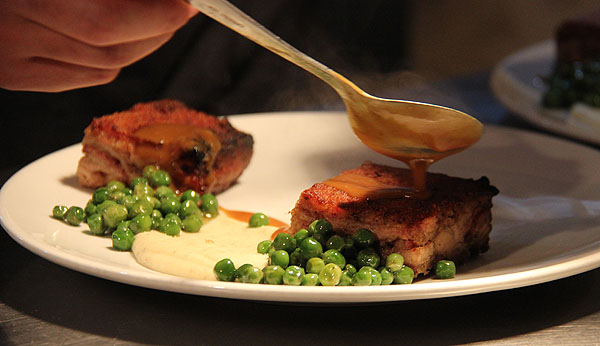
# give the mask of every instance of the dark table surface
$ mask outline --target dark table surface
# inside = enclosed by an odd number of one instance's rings
[[[375,304],[335,305],[299,305],[223,299],[173,293],[137,287],[101,279],[64,268],[35,255],[20,246],[5,232],[0,232],[0,345],[36,344],[72,344],[83,345],[106,344],[265,344],[279,342],[283,344],[470,344],[535,345],[559,344],[564,345],[600,345],[600,268],[567,278],[527,287],[459,297]],[[510,113],[495,100],[488,85],[488,73],[482,73],[441,83],[439,87],[452,89],[469,111],[485,122],[539,131]],[[10,167],[0,172],[0,183],[4,183],[20,167]]]

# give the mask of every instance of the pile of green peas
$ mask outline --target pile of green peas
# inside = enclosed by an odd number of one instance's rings
[[[122,251],[130,251],[136,234],[151,230],[157,230],[171,236],[177,236],[181,231],[190,232],[198,232],[203,224],[203,218],[210,218],[218,215],[218,202],[215,196],[209,193],[201,195],[193,190],[187,190],[178,195],[170,188],[171,178],[167,172],[150,165],[143,168],[143,176],[134,178],[129,187],[120,181],[111,181],[106,185],[95,190],[92,197],[84,208],[74,206],[68,207],[61,205],[54,206],[52,212],[53,217],[64,221],[71,225],[77,226],[83,222],[87,223],[90,233],[100,236],[111,234],[113,248]]]
[[[567,108],[577,102],[582,102],[594,107],[600,107],[600,60],[590,60],[584,62],[562,63],[558,63],[546,81],[548,88],[544,93],[542,99],[542,106],[550,108]]]
[[[269,255],[269,264],[261,269],[249,264],[244,264],[237,268],[230,259],[225,258],[215,264],[214,271],[216,278],[221,281],[237,281],[247,283],[254,283],[313,286],[360,286],[402,284],[409,284],[413,282],[414,272],[411,268],[405,265],[403,256],[397,253],[392,253],[383,260],[376,250],[377,240],[373,232],[367,229],[360,229],[351,237],[344,237],[333,233],[333,227],[327,219],[319,219],[311,223],[308,229],[302,229],[293,235],[280,232],[273,241],[265,240],[257,244],[257,252]],[[442,275],[447,279],[454,276],[449,265],[440,265]]]

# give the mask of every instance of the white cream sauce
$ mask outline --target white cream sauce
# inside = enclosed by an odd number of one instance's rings
[[[270,238],[277,228],[273,226],[265,226],[254,228],[249,228],[247,223],[229,217],[221,212],[217,217],[204,224],[198,233],[191,233],[181,232],[179,236],[170,236],[157,231],[144,232],[136,235],[132,249],[135,259],[142,265],[158,272],[189,278],[209,280],[216,280],[213,271],[215,263],[224,258],[228,258],[232,260],[236,267],[249,263],[261,268],[267,265],[268,256],[257,253],[257,243]]]

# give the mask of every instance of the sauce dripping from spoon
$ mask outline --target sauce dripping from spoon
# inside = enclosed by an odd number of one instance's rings
[[[363,143],[379,153],[406,163],[413,172],[414,180],[412,197],[426,198],[426,175],[427,167],[434,162],[454,153],[460,152],[476,142],[482,134],[482,124],[465,113],[449,108],[423,103],[400,100],[385,99],[372,96],[363,91],[350,81],[330,68],[301,52],[278,37],[253,19],[225,0],[187,0],[191,5],[215,20],[313,74],[331,86],[340,96],[345,104],[352,128],[357,136]]]

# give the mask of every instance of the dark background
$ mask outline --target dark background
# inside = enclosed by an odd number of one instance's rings
[[[285,40],[346,76],[368,92],[385,97],[403,97],[402,90],[431,81],[488,70],[504,56],[527,45],[552,37],[555,27],[564,19],[600,6],[595,0],[573,2],[568,0],[502,1],[496,0],[483,2],[472,0],[457,1],[347,0],[274,0],[260,1],[238,0],[233,2]],[[123,70],[117,80],[107,85],[57,93],[12,92],[0,89],[0,170],[16,169],[48,153],[81,140],[84,129],[94,117],[126,109],[136,103],[164,98],[179,99],[194,108],[218,115],[226,115],[266,111],[343,109],[339,98],[327,85],[308,73],[209,19],[199,14],[168,43],[150,56]],[[413,93],[408,96],[418,100],[422,95]]]

